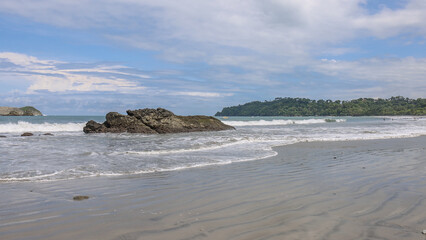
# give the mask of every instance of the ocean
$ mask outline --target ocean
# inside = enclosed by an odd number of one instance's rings
[[[0,182],[56,181],[103,176],[115,176],[141,174],[156,172],[172,171],[216,165],[221,165],[247,161],[259,161],[277,155],[272,147],[306,142],[383,139],[396,138],[408,138],[426,135],[426,117],[399,116],[395,117],[217,117],[225,123],[234,126],[237,130],[156,135],[130,134],[84,134],[82,130],[88,119],[102,122],[106,119],[102,116],[51,116],[29,117],[8,117],[2,116],[0,120],[0,153]],[[20,136],[25,132],[32,132],[35,136],[27,137]],[[43,135],[50,132],[53,136]]]

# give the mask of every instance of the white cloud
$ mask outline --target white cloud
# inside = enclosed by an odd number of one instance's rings
[[[172,92],[169,94],[174,95],[190,96],[197,97],[205,97],[209,98],[214,97],[218,97],[231,96],[234,94],[230,93],[226,93],[208,92]]]
[[[30,69],[36,69],[40,70],[52,68],[54,64],[58,64],[63,63],[63,62],[52,60],[41,60],[35,57],[23,54],[11,52],[1,52],[0,55],[0,60],[3,62],[8,62],[13,64],[17,66],[21,66]]]
[[[329,60],[324,58],[313,67],[315,71],[328,75],[337,75],[343,78],[348,77],[359,80],[366,80],[384,82],[399,82],[408,84],[412,84],[415,86],[426,81],[426,58],[419,59],[410,57],[400,59],[400,58],[379,59],[375,58],[358,60],[359,61],[337,61],[333,59]]]
[[[393,59],[377,58],[341,61],[339,56],[360,50],[343,45],[347,42],[366,37],[388,38],[407,34],[409,41],[412,36],[426,38],[426,0],[409,0],[394,9],[384,7],[373,13],[365,8],[367,0],[266,0],[262,1],[250,0],[218,0],[214,1],[172,0],[83,0],[79,1],[69,0],[17,0],[15,1],[0,1],[0,12],[23,17],[41,23],[93,32],[115,44],[156,51],[162,59],[179,63],[200,62],[213,66],[214,70],[207,70],[206,74],[210,83],[215,81],[232,89],[238,84],[274,86],[280,83],[279,74],[297,74],[298,67],[339,79],[349,84],[354,81],[385,83],[389,91],[405,90],[402,94],[412,92],[425,86],[425,60],[421,58],[397,58]],[[105,70],[96,65],[93,69],[56,69],[58,63],[21,56],[14,56],[15,64],[37,75],[31,76],[19,73],[33,82],[30,91],[45,89],[52,91],[124,91],[145,90],[118,67],[106,66]],[[217,90],[203,92],[207,86],[190,89],[178,86],[174,94],[210,97],[227,96]],[[366,92],[387,91],[382,85],[380,88],[368,86]],[[317,56],[332,55],[334,59],[316,60]],[[179,81],[171,78],[170,83]],[[144,78],[143,74],[135,77]],[[233,72],[234,68],[241,70]]]
[[[237,61],[231,64],[256,70],[261,67],[266,71],[277,72],[277,66],[283,73],[296,66],[302,66],[313,57],[312,54],[320,52],[325,48],[336,54],[346,53],[347,49],[332,48],[334,44],[362,36],[376,36],[380,37],[395,36],[402,33],[413,33],[426,37],[426,2],[422,0],[412,0],[400,9],[383,8],[374,15],[364,8],[366,0],[343,1],[339,0],[266,0],[262,1],[248,0],[231,0],[203,1],[183,0],[179,1],[169,0],[111,0],[95,1],[83,0],[79,1],[69,0],[58,1],[54,0],[21,0],[17,1],[0,1],[0,12],[18,15],[35,21],[58,26],[87,30],[96,29],[106,39],[139,48],[159,51],[164,59],[177,62],[200,61],[221,65],[230,63],[226,59],[249,58],[249,64],[245,61]],[[259,65],[250,64],[261,61],[266,62]]]
[[[6,52],[0,52],[0,81],[6,84],[10,84],[18,80],[27,82],[25,89],[26,94],[32,94],[47,91],[53,93],[86,93],[107,92],[119,94],[127,94],[151,96],[174,96],[206,98],[215,98],[232,96],[234,94],[228,91],[224,93],[202,90],[206,88],[203,84],[204,80],[200,84],[196,84],[191,80],[179,79],[182,73],[174,71],[153,72],[153,76],[144,73],[137,69],[133,69],[122,65],[96,64],[69,63],[64,61],[48,60],[39,59],[36,57],[18,53]],[[192,85],[187,85],[189,80]]]
[[[409,97],[423,97],[426,90],[426,58],[417,59],[412,57],[402,58],[397,58],[381,59],[375,58],[352,61],[340,61],[324,59],[318,61],[316,65],[312,65],[313,71],[337,78],[348,83],[356,84],[365,86],[365,88],[341,90],[352,95],[367,93],[381,96],[403,95]],[[367,94],[363,96],[368,96]]]
[[[384,7],[379,13],[372,15],[362,15],[352,21],[355,28],[364,29],[370,32],[374,36],[383,38],[396,36],[402,33],[408,33],[421,36],[426,37],[426,1],[422,0],[410,0],[404,8],[394,10]]]
[[[134,81],[128,80],[128,77],[149,78],[149,76],[141,74],[128,73],[125,71],[126,67],[117,65],[99,65],[92,67],[61,68],[61,66],[67,64],[66,62],[51,60],[42,60],[35,57],[17,53],[5,52],[0,52],[0,63],[3,63],[4,67],[0,67],[0,75],[2,75],[4,80],[13,81],[16,79],[24,79],[31,83],[27,90],[29,94],[41,90],[46,90],[52,92],[63,92],[70,91],[85,92],[96,91],[127,92],[140,91],[147,88]]]
[[[51,0],[30,1],[32,0],[22,0],[18,1],[0,1],[0,11],[10,14],[16,14],[40,22],[58,26],[82,29],[102,29],[105,37],[141,48],[171,50],[170,44],[179,49],[199,49],[212,53],[223,47],[245,49],[263,54],[297,59],[307,57],[307,52],[313,48],[353,38],[364,32],[378,36],[396,35],[402,32],[411,31],[420,32],[425,36],[426,6],[425,0],[410,0],[404,8],[393,10],[386,8],[371,16],[363,6],[364,0],[345,1],[337,0],[267,0],[263,1],[247,0],[233,0],[201,1],[183,0],[179,1],[169,0],[126,0],[82,1],[66,0],[61,1]]]

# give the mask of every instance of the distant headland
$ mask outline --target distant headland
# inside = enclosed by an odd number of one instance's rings
[[[43,115],[40,111],[35,108],[31,106],[27,106],[19,108],[15,107],[0,107],[0,116],[41,116]]]
[[[345,101],[338,100],[334,101],[330,100],[313,100],[305,98],[276,98],[271,101],[263,101],[265,102],[256,101],[237,106],[225,107],[221,112],[217,112],[214,116],[386,116],[409,115],[418,115],[416,116],[426,115],[426,98],[411,99],[399,96],[386,99],[360,98],[355,100]]]

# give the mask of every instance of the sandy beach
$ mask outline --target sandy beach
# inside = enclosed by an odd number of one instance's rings
[[[114,177],[96,177],[73,180],[45,182],[0,182],[0,240],[97,239],[274,239],[425,239],[421,232],[426,228],[426,136],[416,138],[356,141],[300,143],[276,148],[277,156],[261,160],[166,172]],[[81,201],[72,200],[75,195],[88,195],[89,199]]]

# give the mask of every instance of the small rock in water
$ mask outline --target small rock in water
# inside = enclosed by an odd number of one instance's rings
[[[22,136],[33,136],[33,133],[27,132],[26,132],[21,135]]]
[[[89,196],[88,196],[78,195],[80,196],[75,196],[74,195],[73,200],[78,201],[89,199]]]
[[[53,134],[51,133],[46,133],[42,135],[49,136],[53,136]]]
[[[422,234],[426,234],[426,230],[424,230],[423,229]]]
[[[333,159],[337,159],[336,155],[335,157],[334,155]]]
[[[6,138],[6,136],[2,135],[0,135],[0,138]]]

